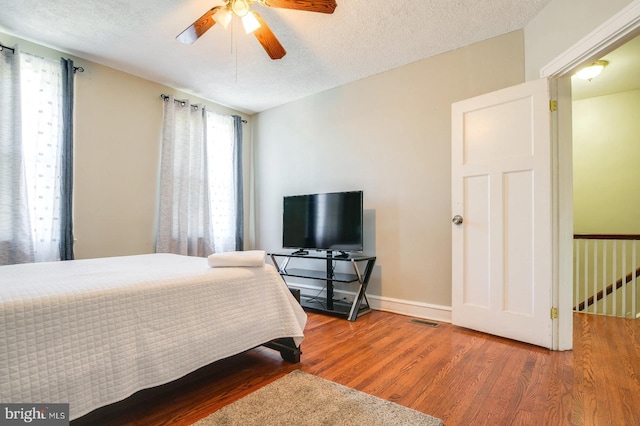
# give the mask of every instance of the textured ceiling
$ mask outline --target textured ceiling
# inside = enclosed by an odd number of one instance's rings
[[[0,0],[0,31],[191,93],[249,114],[257,112],[438,54],[522,28],[547,4],[548,0],[337,0],[338,6],[333,15],[253,6],[264,18],[287,51],[284,59],[273,61],[269,58],[253,35],[246,35],[239,24],[226,30],[217,24],[191,46],[176,42],[175,37],[213,6],[224,4],[223,0],[49,0]]]

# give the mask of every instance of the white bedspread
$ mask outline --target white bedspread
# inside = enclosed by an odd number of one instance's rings
[[[302,339],[306,316],[274,268],[268,264],[257,268],[209,268],[207,259],[166,254],[146,255],[7,266],[0,267],[0,401],[7,403],[70,402],[70,418],[77,418],[99,407],[124,399],[139,390],[169,382],[212,362],[241,352],[276,338],[294,337],[298,345]]]

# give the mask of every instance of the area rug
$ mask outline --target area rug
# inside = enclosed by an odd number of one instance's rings
[[[301,371],[296,370],[197,422],[193,426],[236,425],[258,425],[262,426],[279,425],[378,425],[382,426],[407,425],[426,425],[430,426],[443,425],[442,420],[379,398],[358,391]]]

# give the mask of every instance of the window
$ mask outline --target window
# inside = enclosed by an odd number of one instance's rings
[[[69,183],[72,177],[71,136],[73,87],[73,62],[64,59],[57,61],[16,51],[9,53],[4,48],[0,55],[0,82],[2,95],[0,99],[0,176],[0,264],[48,261],[73,258],[72,246],[64,246],[68,240],[72,244],[70,212],[71,188]]]
[[[208,182],[209,186],[209,201],[215,251],[235,251],[236,237],[236,206],[234,176],[234,134],[233,117],[214,113],[207,111],[207,130],[206,134]]]
[[[191,105],[189,101],[176,101],[167,95],[164,108],[162,154],[160,175],[158,231],[156,241],[156,252],[166,252],[186,255],[205,256],[215,252],[231,251],[243,249],[242,235],[243,231],[242,185],[241,154],[241,130],[238,117],[213,113]]]

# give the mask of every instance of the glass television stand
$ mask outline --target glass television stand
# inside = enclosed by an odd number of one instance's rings
[[[366,291],[377,257],[361,255],[348,255],[344,254],[334,255],[331,250],[323,254],[310,254],[306,252],[282,253],[269,253],[272,262],[285,281],[287,277],[292,277],[325,281],[326,285],[325,297],[313,297],[301,296],[301,304],[305,310],[329,314],[345,318],[350,321],[355,321],[358,317],[371,311]],[[336,300],[334,293],[334,283],[356,283],[358,287],[352,303],[342,300]],[[320,270],[310,269],[288,268],[293,259],[301,259],[322,262],[325,269]],[[334,262],[348,262],[352,265],[353,273],[340,273],[334,271]],[[364,264],[364,271],[359,270]],[[278,258],[282,263],[278,264]]]

